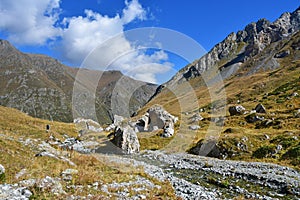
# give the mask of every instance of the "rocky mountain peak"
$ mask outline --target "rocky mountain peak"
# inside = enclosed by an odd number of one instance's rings
[[[282,40],[291,36],[300,30],[300,7],[292,13],[287,12],[282,14],[278,19],[272,22],[264,18],[249,24],[242,30],[235,33],[231,33],[221,42],[216,45],[206,54],[196,61],[188,65],[178,72],[166,85],[172,85],[176,82],[183,80],[188,80],[201,75],[205,71],[221,63],[226,63],[218,67],[222,69],[228,68],[229,73],[225,72],[223,73],[225,78],[233,74],[241,64],[253,57],[263,50],[272,43]],[[230,66],[234,66],[235,69],[229,70]]]
[[[9,41],[0,39],[0,51],[1,55],[4,53],[8,53],[13,51],[17,51],[17,49],[13,46],[11,45]]]

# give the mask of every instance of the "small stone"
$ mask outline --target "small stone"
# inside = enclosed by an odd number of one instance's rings
[[[269,140],[270,138],[270,136],[266,134],[264,136],[266,140]]]
[[[139,195],[139,198],[141,199],[145,199],[148,198],[144,195]]]
[[[5,173],[5,169],[3,165],[0,164],[0,175]]]
[[[195,130],[199,130],[201,127],[198,125],[192,125],[188,127],[190,128],[188,129]]]
[[[63,180],[66,181],[71,181],[73,179],[73,175],[77,174],[78,172],[78,170],[74,169],[68,169],[64,170],[61,174]]]

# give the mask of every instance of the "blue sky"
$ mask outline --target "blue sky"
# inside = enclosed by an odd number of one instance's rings
[[[80,0],[75,1],[67,0],[20,0],[16,1],[6,0],[0,0],[0,38],[8,40],[24,52],[47,54],[58,59],[63,63],[73,66],[80,66],[83,60],[95,47],[119,33],[123,33],[136,28],[149,27],[159,27],[171,29],[187,35],[199,43],[202,47],[208,51],[216,44],[224,39],[228,34],[242,29],[249,23],[264,17],[272,22],[284,12],[293,12],[299,5],[299,0],[287,0],[283,1],[265,0],[240,1],[234,0],[225,1],[217,0],[204,1],[194,0],[177,1],[157,0]],[[183,67],[187,62],[178,55],[171,54],[164,50],[150,51],[139,51],[125,36],[118,41],[119,46],[111,47],[108,52],[103,53],[98,57],[111,58],[115,50],[120,52],[120,47],[125,52],[133,52],[126,58],[122,58],[112,64],[112,68],[117,69],[137,79],[160,83],[167,80],[179,69]],[[195,60],[202,55],[195,55]],[[140,66],[139,70],[133,70]],[[106,55],[111,52],[111,55]]]

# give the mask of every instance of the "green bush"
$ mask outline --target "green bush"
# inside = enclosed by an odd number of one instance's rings
[[[286,149],[290,147],[295,145],[297,141],[296,139],[290,136],[280,135],[278,136],[277,136],[270,141],[271,143],[275,144],[279,145],[278,144],[282,145],[283,148]]]
[[[271,157],[274,153],[276,149],[276,146],[274,145],[265,145],[259,148],[255,151],[254,151],[252,156],[255,158],[264,158]]]
[[[298,144],[298,145],[294,147],[289,149],[282,157],[286,159],[296,159],[300,160],[300,144]]]
[[[0,183],[4,182],[3,183],[6,181],[5,180],[5,173],[1,173],[3,174],[0,174]]]

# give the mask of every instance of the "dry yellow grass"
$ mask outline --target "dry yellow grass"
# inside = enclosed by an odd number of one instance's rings
[[[0,181],[0,185],[2,182],[9,183],[14,183],[28,179],[41,179],[47,176],[53,177],[61,177],[61,173],[66,169],[70,168],[78,170],[77,174],[73,176],[72,182],[66,182],[62,181],[62,185],[67,194],[59,197],[55,196],[49,191],[41,191],[35,187],[29,188],[34,194],[33,199],[55,199],[53,198],[64,199],[70,195],[76,195],[85,196],[89,194],[94,195],[95,199],[99,198],[103,198],[108,195],[100,190],[102,189],[95,190],[88,186],[96,182],[100,183],[99,188],[104,184],[109,184],[113,182],[126,182],[134,180],[137,176],[141,176],[150,180],[154,183],[161,186],[161,188],[154,188],[146,194],[149,199],[157,197],[175,199],[174,191],[170,183],[165,182],[161,182],[145,174],[143,168],[132,167],[132,164],[113,163],[100,154],[88,155],[84,155],[74,152],[70,160],[77,166],[73,166],[66,162],[48,157],[35,157],[35,154],[39,152],[37,146],[44,141],[48,140],[50,134],[45,131],[46,124],[51,124],[51,133],[57,138],[64,139],[64,135],[68,135],[68,137],[76,137],[78,134],[74,124],[69,124],[44,120],[33,118],[17,110],[0,106],[0,163],[6,168],[5,179]],[[15,177],[22,169],[26,169],[26,173],[19,177]],[[91,133],[86,137],[93,137],[98,138],[99,134]],[[73,189],[69,187],[71,185],[80,185],[81,187]],[[26,139],[30,139],[33,144],[25,144]],[[103,137],[100,135],[101,142]]]
[[[220,132],[219,141],[229,141],[240,140],[244,135],[251,141],[248,143],[249,151],[234,159],[261,161],[271,162],[284,165],[291,165],[290,160],[276,159],[260,159],[252,158],[252,153],[261,146],[270,144],[269,140],[263,140],[264,135],[269,135],[271,139],[288,132],[292,132],[294,136],[299,137],[300,123],[300,118],[295,118],[295,114],[300,107],[300,96],[292,96],[293,92],[300,94],[300,60],[294,60],[293,54],[283,59],[277,59],[282,66],[274,70],[266,71],[260,71],[252,75],[245,75],[250,68],[243,67],[237,72],[238,76],[233,76],[224,81],[223,87],[217,86],[210,87],[210,91],[217,95],[225,92],[227,101],[225,118],[226,117],[225,125]],[[188,81],[193,90],[187,90],[179,84],[176,89],[180,91],[176,95],[166,88],[159,94],[142,109],[138,114],[143,114],[148,108],[156,104],[161,105],[169,112],[179,117],[181,129],[178,130],[175,136],[178,140],[174,145],[180,145],[184,138],[188,138],[193,140],[185,151],[194,145],[200,140],[205,138],[209,125],[209,121],[211,117],[215,117],[211,112],[210,106],[213,102],[208,89],[201,77],[197,77]],[[244,116],[229,116],[228,107],[234,105],[242,105],[249,111],[255,108],[258,103],[262,103],[266,108],[269,113],[260,115],[267,119],[272,119],[281,122],[279,126],[259,128],[257,124],[245,123]],[[206,119],[198,123],[202,128],[197,131],[190,131],[186,126],[190,123],[189,118],[193,113],[198,112],[198,108],[206,108],[204,113],[199,113]],[[192,93],[196,94],[198,107],[190,105],[196,105],[193,98],[188,98]],[[143,141],[146,146],[141,148],[154,148],[149,138],[149,142]],[[229,128],[235,131],[232,133],[222,133]],[[186,105],[182,106],[179,101],[184,101]],[[209,72],[207,76],[211,76],[214,72]],[[185,135],[181,138],[176,137],[179,135]],[[247,62],[244,66],[251,65]],[[234,147],[237,144],[231,143]],[[297,159],[300,161],[300,154]],[[186,117],[184,113],[189,113]],[[299,33],[297,37],[300,37]]]

